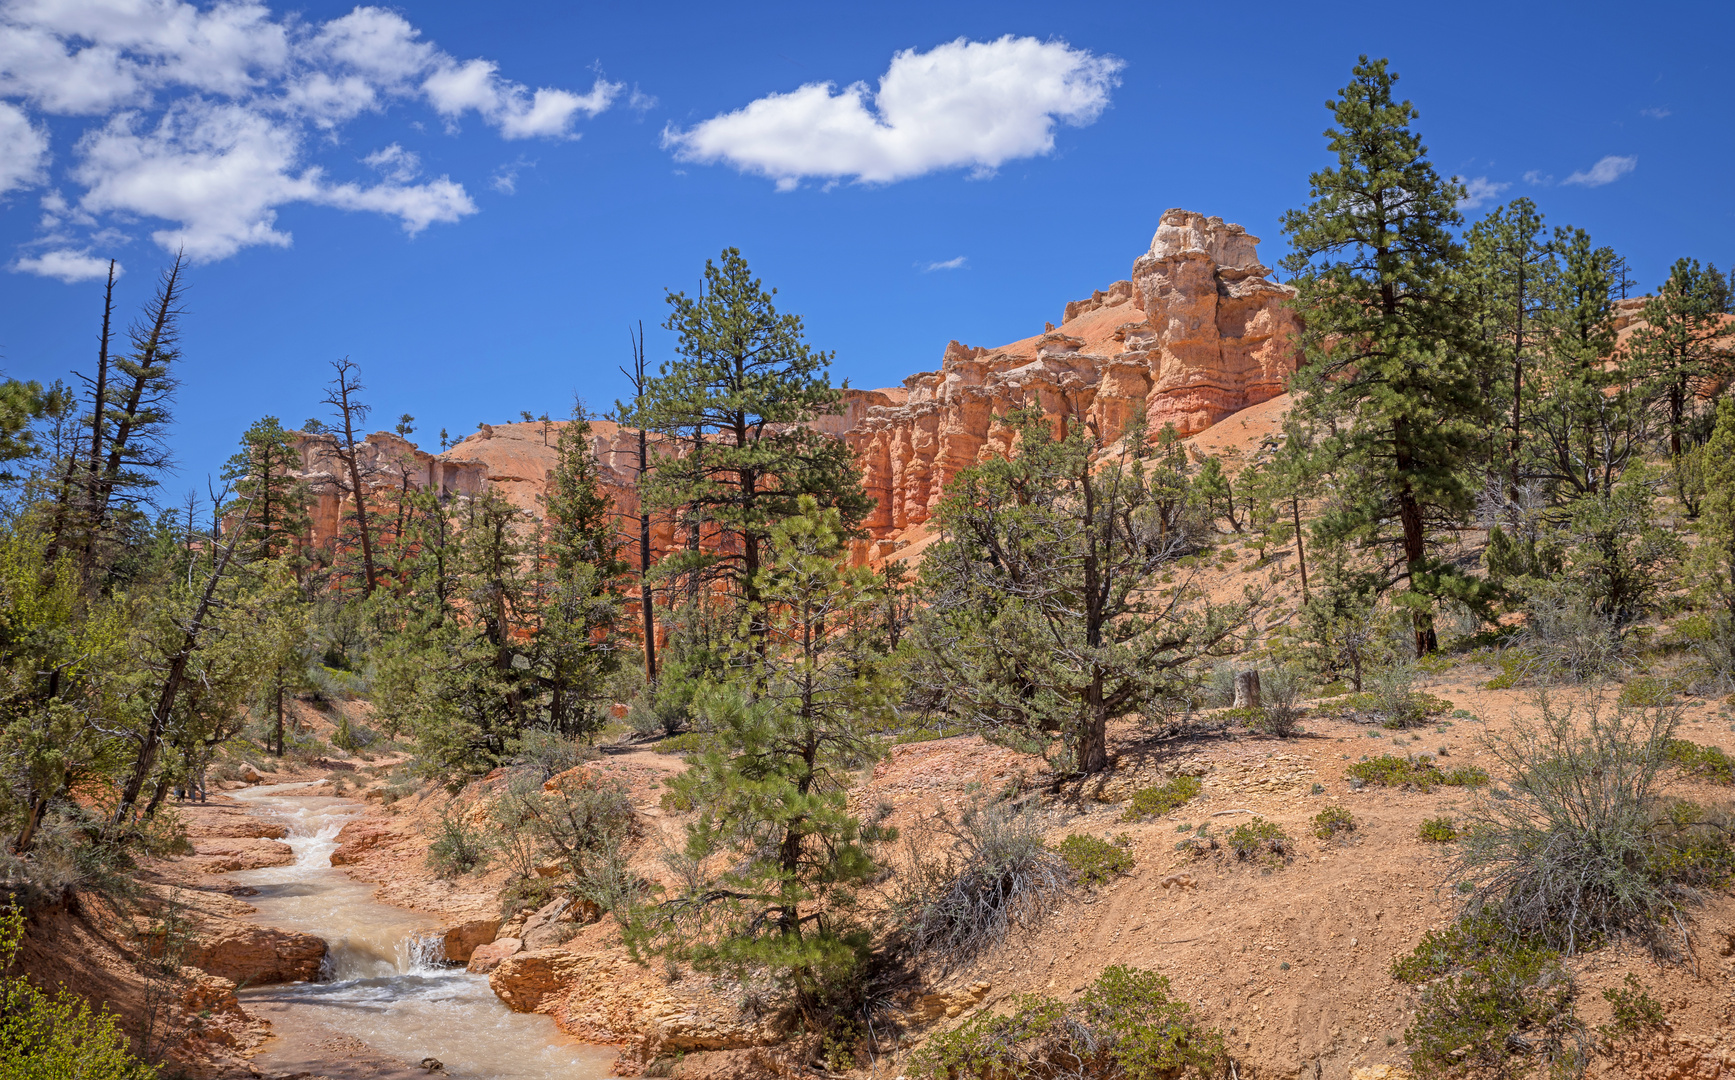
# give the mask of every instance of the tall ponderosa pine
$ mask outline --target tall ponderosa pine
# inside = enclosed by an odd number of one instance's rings
[[[1293,381],[1304,417],[1333,431],[1319,443],[1324,454],[1361,477],[1362,497],[1351,501],[1325,527],[1371,551],[1386,553],[1381,566],[1383,588],[1408,583],[1400,602],[1410,609],[1417,655],[1437,647],[1432,612],[1439,596],[1472,593],[1474,583],[1430,551],[1436,529],[1463,521],[1474,502],[1466,474],[1492,416],[1476,379],[1479,344],[1454,284],[1465,256],[1452,231],[1462,223],[1456,207],[1465,190],[1438,177],[1410,123],[1418,114],[1408,101],[1395,102],[1385,60],[1370,61],[1364,56],[1331,108],[1337,124],[1325,133],[1339,164],[1311,176],[1311,204],[1285,214],[1283,226],[1295,251],[1286,262],[1299,293],[1296,307],[1306,313],[1305,362]]]
[[[677,335],[678,360],[661,366],[658,377],[648,381],[632,423],[693,440],[692,450],[681,456],[662,456],[644,488],[652,509],[678,512],[694,544],[662,564],[669,572],[694,574],[701,580],[721,580],[747,606],[758,604],[762,548],[776,523],[795,514],[799,498],[812,495],[822,507],[838,509],[844,532],[853,534],[872,503],[861,491],[859,474],[849,446],[816,430],[812,422],[839,412],[840,395],[826,374],[832,355],[812,348],[805,340],[801,318],[774,309],[775,290],[766,290],[736,248],[725,249],[719,263],[707,261],[704,291],[696,298],[674,291],[667,298],[672,310],[665,327]],[[697,529],[715,528],[718,542],[698,547]]]
[[[1064,768],[1087,774],[1107,767],[1107,724],[1176,695],[1182,670],[1201,657],[1231,653],[1258,600],[1216,606],[1184,583],[1162,596],[1156,580],[1194,547],[1197,532],[1175,508],[1193,502],[1166,452],[1140,461],[1131,448],[1108,460],[1080,423],[1058,440],[1042,417],[1027,412],[1008,418],[1019,427],[1019,453],[1011,459],[993,458],[955,476],[935,516],[943,539],[929,550],[921,570],[920,591],[930,604],[913,630],[916,681],[952,715],[989,738],[1032,752],[1047,751],[1058,737]]]

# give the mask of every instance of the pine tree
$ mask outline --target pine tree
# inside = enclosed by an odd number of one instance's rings
[[[1544,343],[1544,319],[1554,271],[1552,251],[1544,235],[1543,217],[1529,199],[1521,198],[1491,212],[1470,230],[1468,241],[1468,275],[1486,331],[1484,339],[1490,361],[1504,363],[1504,378],[1489,381],[1490,396],[1503,402],[1508,428],[1504,452],[1509,502],[1518,503],[1525,433],[1526,372],[1535,365]]]
[[[1056,739],[1066,768],[1085,775],[1107,767],[1107,724],[1172,699],[1185,666],[1205,656],[1229,654],[1260,603],[1255,595],[1238,604],[1213,605],[1184,581],[1165,594],[1157,580],[1196,545],[1206,528],[1197,518],[1177,517],[1172,507],[1195,504],[1176,479],[1168,453],[1140,461],[1136,443],[1107,460],[1080,424],[1058,439],[1041,416],[1025,412],[1007,419],[1018,426],[1019,452],[1013,459],[993,458],[956,475],[935,515],[942,541],[930,548],[921,570],[921,593],[930,605],[913,632],[914,680],[963,724],[997,741],[1031,752],[1048,751]]]
[[[852,814],[846,798],[851,772],[879,754],[874,732],[888,719],[895,697],[881,658],[868,646],[877,624],[873,574],[842,566],[848,529],[843,513],[806,494],[766,537],[768,558],[758,571],[755,605],[743,617],[761,628],[760,651],[744,633],[733,659],[734,676],[701,690],[699,705],[712,745],[687,771],[670,780],[671,798],[698,811],[687,831],[686,855],[700,877],[683,893],[636,915],[626,935],[634,954],[658,953],[708,971],[738,975],[768,969],[813,1023],[832,1003],[860,992],[850,985],[869,952],[869,934],[856,915],[856,893],[878,870],[871,846],[893,834]]]
[[[1664,416],[1669,435],[1670,457],[1680,458],[1695,401],[1735,373],[1735,352],[1723,340],[1728,331],[1723,323],[1730,304],[1728,284],[1714,266],[1702,269],[1696,260],[1684,258],[1676,261],[1664,286],[1643,307],[1644,326],[1634,333],[1631,343],[1632,355],[1650,384],[1649,395]]]
[[[249,537],[249,550],[243,554],[248,561],[279,558],[296,549],[312,525],[308,512],[310,497],[305,482],[297,478],[303,463],[292,439],[276,417],[267,416],[251,425],[242,435],[240,451],[227,461],[222,477],[233,485],[237,499],[250,502],[253,525]]]
[[[672,291],[667,298],[672,310],[665,327],[678,335],[678,358],[647,383],[634,423],[694,441],[689,453],[662,457],[644,487],[651,508],[679,513],[686,524],[690,549],[664,561],[666,572],[720,581],[748,608],[757,606],[762,549],[776,523],[795,514],[801,496],[813,496],[822,507],[838,509],[845,533],[853,535],[869,507],[850,448],[814,428],[814,420],[838,414],[841,397],[826,375],[832,356],[807,345],[801,319],[774,309],[775,290],[766,290],[736,248],[723,251],[720,264],[707,260],[704,291],[696,298]],[[698,530],[707,524],[721,534],[714,546],[698,547]]]
[[[1465,473],[1493,416],[1476,380],[1479,345],[1453,284],[1464,263],[1464,251],[1453,235],[1464,188],[1439,178],[1410,122],[1419,115],[1408,101],[1394,101],[1386,61],[1363,58],[1331,108],[1337,125],[1325,132],[1338,165],[1312,175],[1310,205],[1285,214],[1283,226],[1295,251],[1285,263],[1298,290],[1297,307],[1306,313],[1305,361],[1294,381],[1301,415],[1331,432],[1319,441],[1322,453],[1360,473],[1367,497],[1348,504],[1331,526],[1381,558],[1382,586],[1409,585],[1400,601],[1411,613],[1417,655],[1437,647],[1432,614],[1438,597],[1473,593],[1473,582],[1430,551],[1436,530],[1464,521],[1474,501]]]
[[[1528,437],[1526,471],[1546,485],[1554,502],[1565,503],[1587,495],[1607,494],[1649,435],[1642,402],[1631,371],[1630,358],[1616,349],[1613,298],[1618,289],[1616,275],[1618,258],[1611,248],[1594,246],[1584,229],[1556,228],[1552,242],[1557,268],[1543,312],[1542,350],[1536,386],[1526,407],[1525,427]]]
[[[589,735],[599,728],[603,714],[592,709],[604,679],[619,667],[621,646],[619,635],[622,581],[628,566],[620,559],[612,502],[602,488],[596,457],[591,445],[592,427],[580,410],[557,434],[557,465],[550,475],[545,503],[540,574],[533,603],[534,668],[549,698],[548,713],[551,725],[561,732]]]

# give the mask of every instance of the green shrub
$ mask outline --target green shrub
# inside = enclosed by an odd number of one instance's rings
[[[1055,850],[1065,862],[1079,883],[1089,886],[1104,884],[1120,874],[1131,872],[1136,862],[1128,849],[1130,841],[1124,834],[1112,842],[1084,834],[1072,834],[1056,845]]]
[[[1735,784],[1735,759],[1731,759],[1722,749],[1712,746],[1703,746],[1684,739],[1671,739],[1667,745],[1666,752],[1669,760],[1691,776],[1720,784]]]
[[[1622,1038],[1662,1026],[1666,1023],[1666,1013],[1660,1002],[1650,996],[1636,975],[1629,973],[1624,977],[1624,986],[1604,989],[1601,996],[1612,1005],[1613,1012],[1613,1024],[1599,1026],[1597,1032],[1606,1042],[1613,1043]]]
[[[980,1013],[953,1031],[934,1034],[908,1064],[909,1075],[935,1078],[976,1077],[995,1078],[1073,1076],[1157,1080],[1218,1076],[1227,1055],[1221,1034],[1200,1024],[1187,1003],[1172,998],[1167,978],[1153,972],[1117,965],[1106,968],[1076,1004],[1071,1005],[1043,995],[1021,995],[1008,1014]]]
[[[1260,861],[1281,863],[1293,854],[1293,842],[1278,824],[1256,816],[1249,821],[1237,826],[1226,837],[1226,844],[1239,861]]]
[[[1650,676],[1638,676],[1626,682],[1623,686],[1617,700],[1617,705],[1631,707],[1655,707],[1669,704],[1674,696],[1675,688],[1669,681]]]
[[[1429,931],[1413,952],[1394,961],[1392,975],[1400,981],[1423,987],[1414,1019],[1404,1033],[1412,1064],[1419,1075],[1460,1075],[1482,1069],[1506,1076],[1508,1057],[1522,1053],[1568,1075],[1584,1060],[1583,1027],[1575,1014],[1573,981],[1554,950],[1510,936],[1496,919],[1485,915],[1461,920],[1445,931]]]
[[[108,1011],[92,1011],[87,1003],[63,988],[52,997],[35,988],[22,976],[0,977],[0,1075],[10,1080],[154,1080],[157,1070],[132,1055],[128,1038]],[[24,916],[16,906],[0,913],[0,972],[9,968],[24,938]]]
[[[1393,755],[1383,755],[1376,758],[1351,765],[1347,774],[1353,779],[1367,783],[1390,787],[1414,787],[1426,793],[1438,786],[1455,786],[1478,787],[1489,783],[1488,773],[1474,766],[1461,766],[1448,771],[1441,770],[1429,755],[1400,758]]]
[[[488,846],[483,831],[466,822],[461,813],[454,813],[452,805],[442,809],[426,858],[429,866],[441,878],[451,878],[486,868],[489,859]]]
[[[1313,832],[1316,837],[1328,840],[1340,833],[1352,831],[1357,827],[1350,811],[1343,807],[1333,805],[1319,812],[1313,819]]]
[[[1138,789],[1132,796],[1122,816],[1123,821],[1136,821],[1142,818],[1162,815],[1174,810],[1199,794],[1202,786],[1199,778],[1191,776],[1178,776],[1160,786]]]
[[[1424,820],[1419,827],[1419,836],[1423,841],[1442,844],[1455,842],[1459,836],[1457,827],[1450,817],[1437,817]]]

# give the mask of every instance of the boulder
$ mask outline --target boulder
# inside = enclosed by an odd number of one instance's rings
[[[571,986],[575,985],[594,967],[593,958],[556,949],[520,951],[502,960],[489,975],[490,986],[497,996],[515,1012],[548,1012]]]
[[[295,859],[294,851],[289,845],[273,839],[241,837],[231,838],[197,839],[193,841],[193,860],[208,873],[222,873],[292,864]]]
[[[345,825],[337,835],[339,845],[330,858],[330,865],[335,866],[351,865],[359,861],[366,852],[376,847],[394,845],[401,840],[401,836],[386,825],[376,821],[356,820]]]
[[[187,964],[240,986],[315,980],[327,951],[327,942],[313,935],[259,926],[239,921],[225,921],[208,927],[189,944]]]
[[[494,941],[500,926],[500,919],[494,918],[471,920],[450,928],[444,933],[444,955],[449,962],[468,963],[476,948]]]
[[[522,951],[523,943],[521,939],[515,937],[497,938],[489,943],[476,946],[469,955],[467,971],[477,974],[490,974],[504,961]]]
[[[576,935],[582,926],[595,922],[601,917],[600,909],[588,900],[564,898],[552,902],[540,909],[526,921],[520,934],[528,950],[549,949],[564,943]]]

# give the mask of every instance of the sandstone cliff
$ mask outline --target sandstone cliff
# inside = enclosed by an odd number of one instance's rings
[[[1195,434],[1234,412],[1278,396],[1295,365],[1294,318],[1285,305],[1294,291],[1271,281],[1256,256],[1257,239],[1237,225],[1176,208],[1164,213],[1149,250],[1133,262],[1132,277],[1066,306],[1060,327],[994,350],[949,343],[940,370],[910,376],[901,389],[857,392],[841,433],[860,455],[867,491],[879,502],[868,524],[878,539],[926,521],[951,477],[987,454],[1005,452],[1011,434],[993,418],[1017,408],[1038,408],[1058,425],[1082,421],[1107,441],[1118,439],[1135,419],[1143,419],[1152,433],[1171,423],[1183,434]]]

